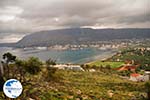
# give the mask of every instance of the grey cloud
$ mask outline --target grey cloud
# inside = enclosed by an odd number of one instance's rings
[[[7,43],[8,41],[8,43],[12,42],[16,42],[25,36],[23,35],[25,34],[15,33],[1,33],[0,36],[0,43]]]
[[[150,5],[150,1],[148,0],[2,0],[1,2],[0,0],[0,5],[4,7],[9,6],[16,6],[21,8],[25,11],[19,15],[16,15],[17,20],[4,23],[0,22],[1,31],[1,29],[6,30],[15,30],[20,31],[18,30],[31,31],[35,31],[40,30],[37,28],[43,29],[47,28],[51,29],[55,28],[72,27],[78,27],[91,26],[98,25],[107,27],[111,27],[121,25],[123,25],[119,27],[150,27],[145,25],[147,25],[147,23],[150,23],[150,11],[149,7]],[[54,19],[58,19],[57,21]]]
[[[150,13],[146,13],[148,14],[144,14],[133,16],[125,16],[121,18],[119,18],[118,23],[125,23],[129,24],[136,23],[141,23],[150,22]]]
[[[4,7],[10,5],[14,6],[18,4],[21,0],[0,0],[0,7]]]

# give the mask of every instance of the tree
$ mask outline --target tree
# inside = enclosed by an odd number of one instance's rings
[[[48,81],[52,80],[52,79],[54,75],[57,70],[58,69],[51,66],[49,65],[56,65],[56,60],[52,60],[50,57],[45,63],[46,63],[46,71],[44,77],[45,75],[45,80]]]
[[[52,60],[50,57],[46,62],[46,64],[47,66],[52,65],[56,65],[56,60]]]
[[[106,65],[105,68],[109,70],[111,69],[111,66],[110,65]]]
[[[8,52],[4,54],[3,57],[3,61],[2,61],[4,68],[5,73],[3,74],[8,74],[4,77],[9,78],[10,77],[10,73],[9,64],[15,61],[16,60],[16,56],[12,55],[12,54]],[[5,67],[6,67],[6,68],[5,69]]]
[[[27,63],[23,60],[21,60],[17,59],[15,62],[15,64],[19,73],[20,77],[19,75],[19,80],[22,81],[22,80],[25,81],[25,63]]]
[[[86,64],[82,64],[81,67],[86,71],[87,71],[92,67],[90,65]]]
[[[35,57],[31,57],[26,61],[25,65],[25,69],[28,73],[32,74],[36,74],[41,71],[41,68],[40,67],[42,66],[42,62],[37,58]]]

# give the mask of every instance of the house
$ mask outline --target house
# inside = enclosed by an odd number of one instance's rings
[[[79,65],[68,65],[68,66],[64,68],[67,70],[80,71],[84,71],[84,69]]]
[[[129,80],[140,82],[141,81],[149,81],[150,79],[150,72],[146,71],[143,75],[135,73],[130,74],[130,79]]]
[[[129,70],[130,71],[135,72],[135,71],[138,66],[139,65],[126,64],[118,68],[116,68],[116,70],[121,71]]]
[[[130,77],[129,80],[137,82],[142,81],[144,81],[144,79],[143,75],[136,73],[132,73],[131,75],[130,73]]]
[[[150,71],[145,71],[144,75],[144,79],[145,81],[149,81],[150,79]]]
[[[64,68],[68,66],[64,64],[58,64],[53,66],[51,66],[59,69],[64,69],[62,70],[66,69]]]
[[[89,72],[95,72],[97,70],[93,69],[89,69]]]
[[[80,71],[84,71],[84,69],[79,65],[69,65],[63,64],[60,64],[52,66],[59,69],[67,70]]]

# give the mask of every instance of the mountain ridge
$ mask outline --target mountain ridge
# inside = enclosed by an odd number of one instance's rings
[[[30,34],[24,37],[19,41],[16,44],[17,47],[22,47],[39,46],[49,46],[59,44],[59,45],[70,44],[80,44],[89,42],[104,41],[108,41],[118,39],[137,39],[150,38],[150,28],[129,28],[115,29],[111,28],[107,29],[100,29],[82,28],[70,28],[66,29],[50,30],[41,31]]]

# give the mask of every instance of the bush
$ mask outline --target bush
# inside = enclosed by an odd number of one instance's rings
[[[42,66],[42,62],[37,58],[33,57],[31,57],[26,61],[25,65],[25,69],[28,73],[33,74],[39,74],[37,73],[41,71],[41,69],[40,67]]]
[[[51,67],[47,67],[46,70],[45,74],[44,72],[45,79],[46,81],[50,81],[55,78],[54,74],[56,73],[57,69],[58,68]]]
[[[56,65],[56,60],[54,60],[50,58],[46,61],[46,64],[47,66],[52,65]]]
[[[131,71],[126,70],[124,71],[119,72],[119,75],[124,76],[130,76],[131,72]]]

